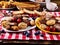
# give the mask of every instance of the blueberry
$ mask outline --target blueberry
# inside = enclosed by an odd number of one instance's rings
[[[44,37],[44,35],[42,34],[39,35],[42,37]]]
[[[27,33],[26,36],[29,37],[30,35],[30,33]]]
[[[5,33],[5,31],[3,30],[0,32]]]
[[[40,34],[40,31],[38,29],[37,33]]]
[[[30,33],[26,31],[22,33],[24,34],[22,35],[26,35],[28,38],[30,35]]]
[[[34,34],[37,35],[41,34],[40,33],[40,31],[38,31]]]

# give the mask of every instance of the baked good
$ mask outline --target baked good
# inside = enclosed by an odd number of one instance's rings
[[[23,22],[22,22],[18,24],[18,26],[20,29],[24,29],[27,28],[27,24]]]
[[[2,22],[2,26],[6,27],[7,26],[11,23],[10,22],[5,20],[3,21]]]
[[[11,30],[12,29],[15,31],[19,30],[18,26],[11,26]]]
[[[47,26],[44,24],[42,24],[41,23],[40,28],[45,29]]]
[[[56,31],[60,32],[60,24],[55,24],[54,27],[58,30]]]
[[[16,6],[14,5],[9,1],[10,2],[6,1],[0,1],[0,8],[4,8],[2,9],[9,8],[14,8]]]
[[[8,26],[5,27],[7,30],[10,29],[10,25],[6,25]]]
[[[15,11],[11,14],[16,15],[23,14],[25,12],[22,10],[18,11]]]
[[[56,20],[60,21],[60,17],[56,17]]]
[[[55,21],[57,20],[51,19],[47,21],[46,24],[49,25],[53,25],[57,22]]]
[[[31,20],[30,23],[32,26],[35,25],[35,21],[33,20]]]
[[[13,4],[17,6],[19,10],[24,9],[24,8],[27,9],[34,10],[38,10],[40,8],[40,4],[32,2],[14,2]]]
[[[24,9],[23,10],[24,12],[30,14],[35,14],[35,12],[30,10]]]

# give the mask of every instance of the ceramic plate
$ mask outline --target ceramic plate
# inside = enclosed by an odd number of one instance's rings
[[[8,30],[2,26],[2,29],[7,32],[18,32],[27,31],[35,28],[37,26],[29,26],[25,29],[21,29],[17,31]],[[6,18],[13,18],[11,17],[5,17],[1,19],[1,21],[4,20],[10,20]]]

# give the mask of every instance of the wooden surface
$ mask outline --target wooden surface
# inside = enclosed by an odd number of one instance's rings
[[[2,42],[5,43],[21,43],[32,44],[54,44],[59,45],[60,43],[60,41],[45,41],[47,40],[41,41],[43,40],[37,41],[32,41],[34,40],[30,41],[26,41],[16,40],[2,40],[4,41],[0,41],[2,44]],[[52,2],[56,2],[57,3],[59,7],[57,11],[56,9],[56,12],[60,12],[60,0],[52,0]]]

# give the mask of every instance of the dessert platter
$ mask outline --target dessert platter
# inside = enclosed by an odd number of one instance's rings
[[[18,18],[16,17],[17,19],[15,20],[15,18],[14,17],[5,17],[2,19],[2,25],[3,27],[2,27],[5,31],[8,31],[8,32],[20,32],[20,31],[27,31],[27,30],[30,30],[36,27],[33,22],[34,22],[34,20],[31,20],[28,17],[21,17],[21,18]],[[24,19],[24,18],[28,18],[28,19]],[[23,18],[21,19],[21,18]],[[9,19],[7,20],[7,19]],[[25,20],[27,20],[25,21]],[[32,19],[32,18],[31,18]],[[22,19],[23,19],[23,20]],[[17,22],[16,21],[17,21]],[[28,22],[29,21],[29,22]]]
[[[54,34],[60,34],[60,17],[59,16],[55,16],[49,13],[48,12],[45,16],[36,18],[35,22],[37,27],[41,30],[47,33]]]
[[[8,16],[6,16],[1,19],[2,29],[4,29],[4,31],[9,32],[18,32],[30,30],[35,28],[36,27],[34,18],[32,17],[36,15],[31,13],[32,12],[27,12],[29,10],[24,9],[25,10],[17,11],[12,12],[12,15]],[[26,12],[24,11],[26,10]],[[6,13],[6,15],[7,15],[7,14]],[[32,15],[32,16],[31,17],[31,15]],[[36,18],[36,17],[35,16],[35,18]]]

